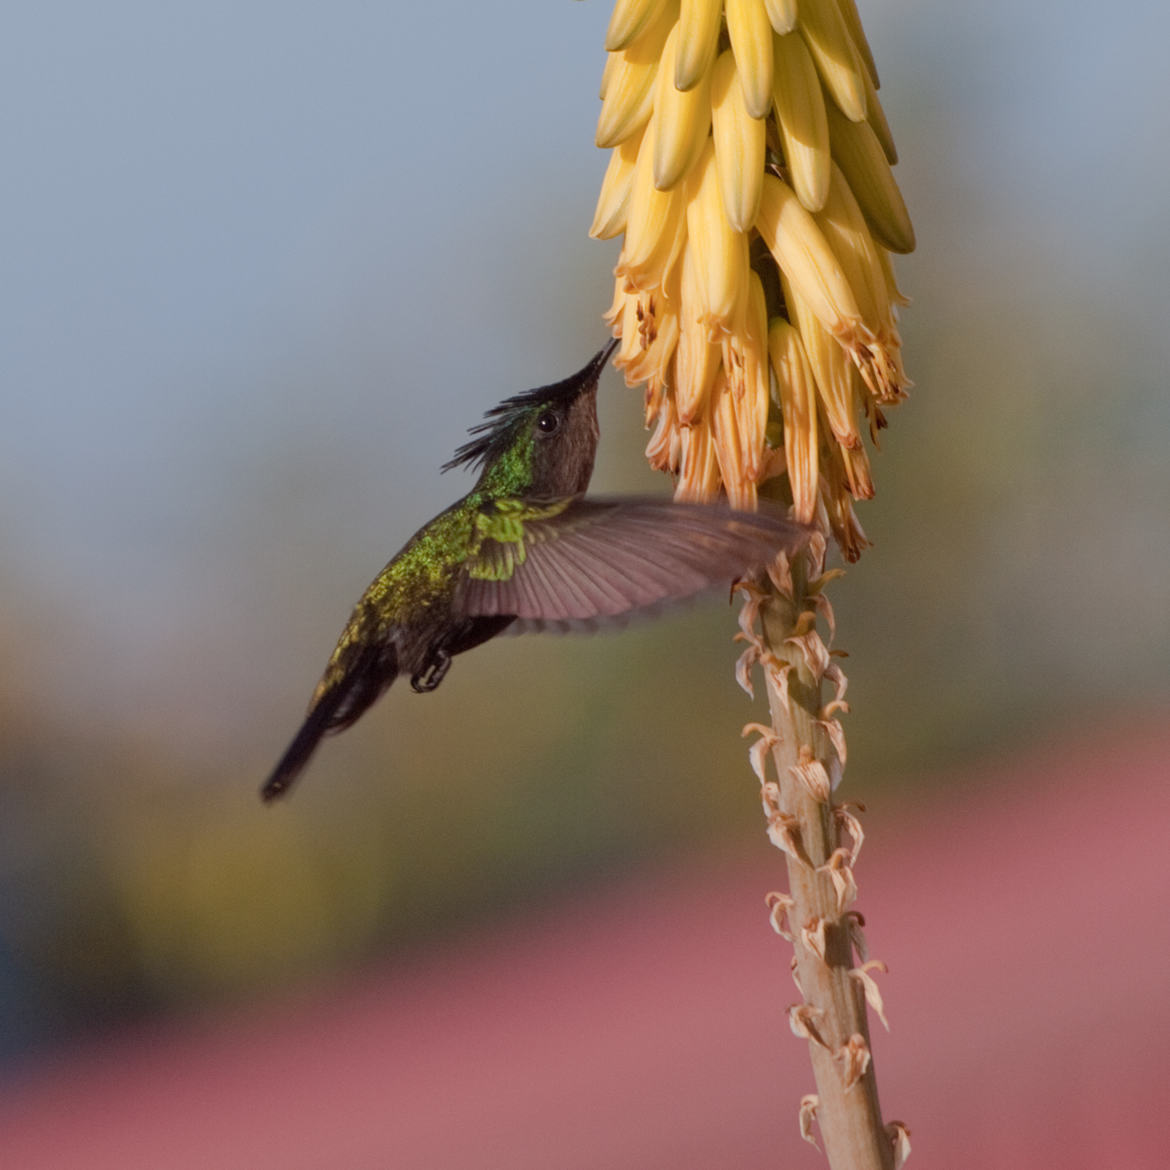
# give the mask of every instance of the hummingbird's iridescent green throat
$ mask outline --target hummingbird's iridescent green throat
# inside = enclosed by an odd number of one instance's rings
[[[646,498],[585,500],[599,437],[596,409],[598,379],[617,343],[612,341],[579,372],[560,382],[516,395],[493,407],[443,470],[464,466],[481,469],[473,490],[421,528],[375,578],[354,609],[312,697],[304,723],[261,791],[266,801],[285,793],[301,772],[323,736],[350,727],[401,673],[420,694],[437,688],[455,656],[511,627],[529,630],[589,627],[733,580],[767,565],[780,551],[793,552],[807,540],[808,528],[771,513],[737,513],[722,505],[687,505]]]

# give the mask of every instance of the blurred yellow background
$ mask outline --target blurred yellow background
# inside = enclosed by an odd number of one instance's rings
[[[467,477],[437,471],[484,411],[505,395],[568,375],[602,344],[615,246],[585,239],[605,159],[592,145],[607,4],[393,5],[212,2],[183,7],[73,1],[11,13],[0,50],[0,155],[5,159],[0,348],[6,424],[0,432],[0,647],[0,1062],[11,1068],[49,1044],[153,1014],[243,1004],[340,973],[396,946],[620,874],[639,862],[716,846],[763,851],[757,792],[738,730],[758,713],[732,682],[734,614],[720,599],[615,637],[498,640],[459,660],[440,691],[424,699],[399,686],[347,736],[328,742],[290,802],[263,809],[255,790],[291,735],[353,599],[417,526],[467,488]],[[1170,103],[1161,55],[1170,19],[1161,7],[1105,23],[1086,4],[943,6],[906,2],[861,4],[902,160],[896,172],[918,228],[919,253],[900,262],[907,366],[917,388],[893,417],[861,520],[875,546],[833,591],[850,686],[848,796],[909,801],[926,769],[1028,744],[1039,733],[1167,705],[1170,640],[1165,292]],[[594,491],[667,490],[641,463],[640,401],[611,370],[602,383],[602,442]]]

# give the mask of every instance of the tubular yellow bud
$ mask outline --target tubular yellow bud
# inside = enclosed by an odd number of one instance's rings
[[[724,209],[712,144],[709,138],[695,167],[688,193],[687,216],[688,251],[694,261],[703,319],[710,329],[717,330],[730,324],[747,292],[749,269],[749,250],[747,236],[732,227]]]
[[[795,519],[810,524],[815,517],[819,468],[819,440],[817,424],[817,390],[814,376],[798,332],[788,321],[778,318],[771,322],[768,333],[768,348],[776,383],[776,394],[783,422],[783,438],[787,469],[793,498]]]
[[[862,377],[871,393],[881,402],[897,401],[904,396],[903,389],[907,381],[901,366],[900,341],[877,244],[873,240],[860,208],[840,170],[834,165],[829,197],[823,210],[814,218],[840,262],[856,298],[864,322],[871,336],[863,351],[853,353]]]
[[[624,49],[638,36],[667,0],[616,0],[608,27],[605,40],[605,50],[615,52]]]
[[[798,15],[797,8],[797,0],[764,0],[764,6],[775,33],[783,35],[795,30]]]
[[[853,509],[840,450],[836,444],[831,443],[826,446],[826,456],[821,462],[821,500],[824,505],[827,519],[845,558],[851,562],[857,560],[869,543],[857,519]]]
[[[736,231],[745,232],[752,227],[757,213],[764,171],[765,147],[765,121],[761,118],[753,118],[748,112],[731,50],[718,56],[712,71],[711,93],[713,142],[722,199],[729,222]]]
[[[741,510],[755,510],[757,500],[755,481],[748,468],[741,440],[741,430],[738,415],[742,398],[737,400],[722,369],[713,387],[711,421],[715,454],[723,484],[732,507]]]
[[[652,468],[673,473],[678,471],[681,459],[681,436],[677,422],[673,400],[665,396],[661,401],[655,420],[655,429],[647,445],[645,452],[648,462]]]
[[[644,415],[646,429],[655,423],[666,401],[666,389],[664,383],[657,378],[647,381],[644,394]]]
[[[869,460],[864,447],[854,448],[839,447],[847,485],[852,496],[856,499],[871,499],[875,493]]]
[[[906,307],[911,303],[911,299],[898,288],[890,254],[885,248],[879,246],[878,251],[888,294],[896,320],[897,316],[897,307]]]
[[[611,239],[625,230],[630,197],[641,135],[637,134],[628,138],[612,150],[610,160],[601,187],[593,221],[589,233],[593,239]]]
[[[690,426],[682,425],[679,432],[680,446],[678,466],[678,479],[675,492],[676,499],[683,501],[707,501],[717,497],[720,485],[720,473],[710,419],[706,418]]]
[[[766,118],[772,103],[773,52],[772,47],[773,30],[761,0],[726,0],[725,11],[728,34],[748,112],[755,118]]]
[[[613,363],[620,369],[627,369],[630,363],[638,360],[642,353],[642,339],[639,333],[638,324],[640,295],[626,292],[621,287],[622,283],[619,279],[614,305],[610,312],[614,314],[613,319],[619,326],[618,333],[621,339],[619,348]],[[631,381],[627,372],[627,385]]]
[[[896,334],[885,278],[875,244],[860,207],[840,169],[834,163],[828,196],[824,207],[814,218],[840,263],[853,292],[865,325],[877,336]]]
[[[679,15],[679,48],[675,69],[675,86],[684,91],[694,87],[709,70],[716,54],[722,14],[722,0],[681,0]]]
[[[774,38],[774,60],[773,93],[783,152],[792,186],[801,202],[810,211],[818,210],[823,204],[829,184],[830,150],[829,129],[820,81],[808,50],[800,36],[794,33]]]
[[[653,181],[654,140],[657,132],[657,117],[652,117],[639,149],[630,196],[625,242],[615,273],[625,279],[628,288],[636,290],[652,289],[660,284],[682,248],[686,233],[685,201],[681,187],[666,191],[658,190]]]
[[[636,384],[641,381],[661,383],[665,378],[677,344],[680,332],[679,309],[680,264],[675,264],[668,275],[666,283],[659,291],[641,295],[632,325],[637,331],[642,351],[628,361],[624,369],[627,384]],[[620,358],[614,362],[621,368]]]
[[[654,181],[658,188],[664,190],[672,188],[684,178],[696,161],[708,137],[711,115],[710,92],[710,70],[704,73],[697,84],[685,92],[674,86],[674,65],[679,44],[680,26],[676,24],[665,43],[654,92],[654,104],[657,133],[654,145]]]
[[[615,65],[607,69],[606,85],[595,137],[595,144],[602,149],[615,146],[642,128],[649,117],[653,107],[653,85],[658,62],[634,62],[627,59],[626,54],[621,53],[610,56]]]
[[[777,262],[781,272],[811,311],[831,334],[853,349],[865,333],[856,301],[842,268],[810,213],[804,208],[788,186],[772,176],[765,176],[756,227]]]
[[[673,383],[679,422],[685,426],[695,422],[704,410],[720,365],[721,351],[719,344],[712,342],[706,317],[701,276],[694,248],[686,247],[680,260],[681,275],[680,330],[675,356],[675,379]]]
[[[896,181],[875,132],[866,122],[853,123],[831,107],[828,111],[832,154],[849,184],[877,240],[893,252],[906,253],[913,251],[915,244],[914,229]]]
[[[610,307],[603,315],[603,320],[612,327],[620,321],[625,308],[627,299],[629,295],[625,289],[625,281],[621,278],[617,278],[615,273],[615,288],[614,297]],[[620,336],[620,327],[614,329],[615,336]]]
[[[859,377],[849,355],[825,329],[804,299],[782,274],[782,285],[790,319],[798,331],[817,385],[820,404],[833,437],[844,447],[861,447],[862,439],[858,421],[860,404]]]
[[[866,67],[866,73],[875,89],[880,87],[880,81],[874,57],[863,27],[855,0],[839,0],[841,14],[853,42]]]
[[[606,53],[606,61],[602,73],[599,89],[599,99],[604,101],[613,73],[623,59],[619,53]]]
[[[867,121],[876,134],[888,162],[893,166],[898,162],[897,149],[886,117],[875,87],[867,71],[865,75],[867,98]]]
[[[665,0],[660,9],[627,48],[618,53],[612,54],[603,74],[603,104],[594,141],[599,148],[608,148],[616,145],[643,127],[651,114],[653,103],[654,81],[665,41],[675,22],[678,11],[678,0]]]
[[[860,122],[866,118],[866,93],[862,75],[865,67],[851,37],[836,0],[799,0],[798,25],[831,98],[851,121]]]
[[[749,277],[748,292],[735,319],[734,328],[722,338],[722,362],[728,385],[736,401],[736,414],[744,475],[753,483],[759,483],[764,476],[766,460],[765,450],[770,391],[766,301],[761,281],[754,272]]]

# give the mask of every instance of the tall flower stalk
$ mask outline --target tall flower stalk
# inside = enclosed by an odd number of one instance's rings
[[[812,1141],[815,1120],[831,1166],[892,1170],[910,1149],[904,1125],[882,1122],[869,1039],[867,1006],[886,1022],[861,930],[854,868],[863,837],[856,814],[832,797],[845,765],[845,677],[828,647],[834,629],[824,560],[831,539],[851,562],[868,546],[853,504],[875,494],[868,448],[907,389],[896,312],[906,302],[895,282],[890,255],[914,249],[914,231],[894,177],[895,147],[877,95],[878,76],[854,0],[616,0],[607,35],[597,145],[612,151],[590,233],[597,238],[623,237],[609,321],[622,342],[615,360],[630,385],[644,385],[649,462],[674,476],[678,498],[704,500],[725,493],[735,507],[753,509],[761,495],[781,501],[819,533],[804,553],[744,587],[737,679],[751,694],[755,667],[762,669],[772,719],[744,729],[756,737],[748,755],[760,782],[769,839],[786,854],[789,893],[768,895],[772,925],[793,947],[792,969],[800,999],[788,1009],[792,1029],[808,1041],[817,1089],[800,1104],[801,1132]]]

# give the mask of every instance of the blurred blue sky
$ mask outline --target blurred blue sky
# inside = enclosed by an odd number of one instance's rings
[[[584,239],[605,158],[591,146],[608,4],[593,2],[406,5],[208,2],[196,5],[44,3],[10,9],[0,50],[0,154],[4,158],[0,362],[6,424],[0,432],[0,543],[9,622],[40,628],[45,652],[23,670],[21,689],[66,694],[81,720],[160,705],[201,731],[253,702],[278,702],[263,690],[265,673],[283,662],[269,632],[247,643],[267,596],[264,573],[296,576],[304,613],[331,629],[368,576],[418,523],[462,487],[435,471],[482,409],[506,393],[574,369],[600,340],[615,246]],[[1082,345],[1098,305],[1132,330],[1126,349],[1101,364],[1159,392],[1126,394],[1107,384],[1084,389],[1120,403],[1115,425],[1148,456],[1166,435],[1166,190],[1170,134],[1164,6],[1145,3],[1105,20],[1089,3],[998,3],[959,7],[904,1],[861,5],[886,85],[881,92],[902,151],[899,177],[919,224],[920,252],[899,267],[918,303],[907,318],[908,362],[921,387],[907,412],[949,388],[922,384],[914,340],[932,321],[957,324],[974,289],[1002,288],[1003,318],[965,353],[991,354],[1072,296],[1086,312],[1068,323]],[[207,661],[185,662],[179,687],[172,656],[203,630]],[[636,430],[636,401],[615,392],[608,417]],[[225,653],[237,655],[234,698],[215,686]],[[610,471],[603,457],[599,485],[635,483],[638,473]],[[192,684],[204,684],[208,710],[191,709]],[[1043,343],[1061,345],[1059,320]]]

